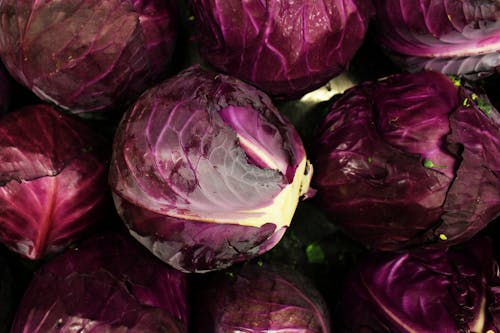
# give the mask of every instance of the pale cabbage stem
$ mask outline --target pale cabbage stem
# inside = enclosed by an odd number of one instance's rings
[[[483,289],[483,292],[481,296],[481,300],[480,309],[478,309],[479,316],[473,324],[471,328],[471,332],[483,332],[485,322],[486,298],[485,292]],[[488,333],[488,332],[489,331],[485,332]]]

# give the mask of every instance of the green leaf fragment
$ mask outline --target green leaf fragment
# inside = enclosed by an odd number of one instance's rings
[[[461,85],[461,81],[459,77],[452,75],[449,76],[450,79],[456,87],[462,86]]]
[[[315,243],[310,243],[306,248],[306,253],[307,259],[309,263],[317,264],[324,263],[325,261],[325,254],[322,249],[321,246]]]
[[[426,159],[423,163],[424,167],[429,168],[445,169],[449,167],[445,165],[438,165],[434,164],[431,160]]]
[[[485,115],[490,116],[491,116],[492,110],[492,105],[486,101],[482,98],[480,98],[477,94],[473,93],[471,96],[472,100],[474,101],[476,105]]]

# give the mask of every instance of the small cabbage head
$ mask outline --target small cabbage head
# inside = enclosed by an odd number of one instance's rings
[[[204,333],[237,332],[291,332],[314,333],[330,333],[329,317],[325,303],[318,291],[309,281],[295,271],[285,267],[250,264],[244,266],[217,273],[198,282],[197,289],[192,305],[193,309],[193,326],[195,332]]]
[[[490,239],[476,239],[471,242],[456,248],[397,253],[373,253],[363,260],[347,279],[343,295],[338,305],[337,316],[339,327],[335,332],[344,333],[381,333],[404,332],[432,333],[437,332],[474,332],[493,333],[500,332],[500,282],[497,263],[492,254]]]
[[[246,1],[234,0],[217,1],[211,0],[190,0],[191,6],[196,22],[201,56],[216,69],[252,83],[272,96],[280,98],[294,98],[313,90],[324,84],[347,69],[349,62],[363,42],[370,18],[374,12],[370,0],[298,0],[294,1],[284,0],[265,1],[255,0]]]
[[[300,197],[308,193],[312,170],[307,160],[302,142],[294,128],[276,109],[267,95],[240,80],[193,66],[171,79],[147,91],[123,117],[115,136],[110,174],[110,181],[117,210],[134,236],[166,263],[185,271],[207,271],[222,268],[258,255],[272,248],[280,239],[290,223]]]
[[[187,319],[186,280],[184,274],[165,265],[125,233],[105,233],[86,240],[76,247],[69,249],[44,265],[36,272],[21,301],[13,324],[11,332],[30,332],[34,333],[57,332],[85,332],[134,333],[149,332],[172,333],[187,333]]]
[[[27,258],[37,259],[59,251],[81,236],[97,223],[104,221],[110,213],[108,206],[111,200],[107,180],[109,151],[107,142],[75,117],[57,112],[52,107],[45,105],[33,105],[7,114],[0,118],[0,241],[12,250]]]
[[[377,38],[383,46],[392,52],[395,60],[411,71],[417,71],[423,69],[434,70],[453,75],[465,75],[469,77],[480,77],[494,72],[495,68],[500,66],[500,2],[496,0],[464,0],[460,1],[452,0],[437,0],[433,1],[415,0],[373,0],[376,7],[376,16]]]
[[[364,83],[349,90],[334,103],[319,129],[313,161],[316,167],[314,185],[317,190],[318,204],[326,210],[331,219],[343,227],[351,236],[369,246],[386,251],[419,245],[432,246],[448,246],[469,239],[500,214],[500,115],[484,96],[475,93],[437,72],[421,72],[412,74],[399,74],[377,82]]]
[[[67,0],[63,1],[7,0],[0,3],[0,56],[13,77],[42,99],[54,103],[75,113],[97,111],[114,108],[124,103],[131,102],[147,88],[166,74],[176,38],[176,32],[174,0]]]

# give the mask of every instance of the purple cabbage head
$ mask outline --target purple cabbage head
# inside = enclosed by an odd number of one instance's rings
[[[436,0],[432,1],[416,0],[373,0],[376,7],[376,15],[377,37],[381,44],[394,53],[394,58],[408,69],[414,71],[424,69],[440,71],[446,74],[455,75],[466,75],[470,77],[484,76],[493,72],[500,64],[500,2],[496,0],[486,0],[482,1],[472,0]]]
[[[15,79],[30,89],[43,100],[52,102],[75,113],[97,111],[116,107],[121,104],[133,101],[143,91],[166,74],[174,46],[176,36],[174,0],[110,0],[106,1],[90,0],[43,1],[31,0],[7,0],[0,3],[0,55],[5,65]]]
[[[277,110],[265,94],[235,78],[206,71],[195,65],[175,77],[147,91],[124,116],[115,136],[110,176],[110,182],[118,212],[134,236],[160,258],[174,267],[186,271],[205,271],[219,269],[268,251],[279,241],[290,222],[300,197],[308,192],[312,170],[307,160],[301,140],[294,128]]]
[[[204,281],[199,281],[199,289],[193,301],[193,319],[194,331],[200,333],[245,332],[251,333],[269,332],[330,333],[329,317],[325,303],[318,291],[310,282],[296,272],[283,267],[271,267],[248,264],[242,267],[215,274]]]
[[[106,218],[110,201],[107,179],[107,143],[76,118],[58,112],[46,105],[33,105],[7,114],[0,118],[0,241],[14,251],[29,259],[38,259],[52,253],[59,251],[84,233],[91,227]]]
[[[351,59],[362,43],[373,11],[370,0],[299,0],[295,1],[283,0],[268,1],[252,0],[248,1],[230,0],[221,1],[207,0],[190,0],[191,6],[196,21],[201,55],[213,66],[221,71],[250,82],[271,95],[280,98],[293,98],[315,89],[346,70]]]
[[[395,75],[379,82],[361,84],[349,90],[332,105],[319,130],[313,162],[316,168],[314,182],[319,203],[337,223],[356,239],[372,247],[384,250],[392,250],[419,245],[434,246],[448,246],[470,238],[500,214],[500,115],[487,99],[461,86],[456,86],[448,77],[436,72]]]
[[[500,332],[500,282],[497,262],[493,258],[491,244],[488,239],[477,239],[456,249],[431,250],[405,253],[377,253],[369,255],[352,273],[344,287],[345,291],[338,305],[337,317],[339,321],[338,333],[381,333],[404,332],[432,333],[437,332],[475,332],[496,333]]]
[[[184,274],[167,266],[153,256],[132,238],[125,234],[106,233],[91,238],[50,261],[37,271],[23,297],[10,333],[25,332],[39,333],[52,332],[88,332],[139,333],[146,332],[183,333],[187,332],[187,288]]]

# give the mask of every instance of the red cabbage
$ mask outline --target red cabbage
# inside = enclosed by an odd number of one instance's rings
[[[435,0],[431,1],[417,0],[374,0],[377,13],[375,22],[377,27],[377,39],[389,50],[393,52],[395,59],[408,69],[415,71],[426,69],[440,71],[446,74],[463,75],[474,77],[490,74],[500,65],[500,2],[496,0],[464,0],[460,1],[452,0]]]
[[[500,290],[500,282],[497,263],[492,256],[491,242],[487,239],[477,239],[456,249],[431,250],[405,253],[379,253],[371,254],[361,262],[348,279],[338,309],[339,328],[336,332],[345,333],[377,333],[410,332],[426,333],[437,332],[477,332],[494,333],[500,331],[500,314],[499,310]]]
[[[244,332],[254,333],[261,332],[291,332],[314,333],[329,333],[329,316],[324,301],[314,286],[302,276],[296,272],[284,267],[271,267],[248,264],[245,266],[218,273],[200,282],[200,289],[193,301],[194,316],[193,321],[194,331],[199,333]]]
[[[173,0],[69,0],[63,1],[7,0],[0,3],[0,56],[13,77],[43,99],[54,103],[73,112],[87,112],[113,108],[132,101],[147,88],[163,77],[166,73],[172,53],[176,36],[176,14]]]
[[[184,274],[165,265],[146,250],[128,235],[106,233],[101,235],[92,237],[45,264],[34,276],[20,304],[11,332],[117,332],[148,332],[187,333],[188,310],[186,297],[187,287]]]
[[[434,72],[395,75],[379,82],[361,84],[351,89],[333,104],[318,133],[313,162],[316,167],[314,185],[318,192],[318,203],[328,212],[329,216],[355,238],[365,244],[379,249],[390,250],[419,245],[434,246],[448,246],[469,239],[500,214],[500,115],[485,97],[462,87],[457,87],[447,76]]]
[[[227,0],[223,1],[205,0],[191,0],[190,2],[197,26],[201,55],[216,69],[254,84],[272,96],[283,98],[297,97],[317,88],[347,69],[349,63],[363,41],[373,9],[370,1],[360,0],[299,0],[293,1],[285,0],[265,1],[253,0],[247,1]]]
[[[134,236],[165,262],[185,271],[206,271],[226,267],[237,261],[246,260],[270,249],[279,241],[290,222],[300,196],[307,193],[312,170],[306,159],[304,147],[295,129],[276,109],[265,94],[235,78],[203,70],[195,65],[175,77],[147,91],[124,116],[115,135],[110,181],[117,209]]]

